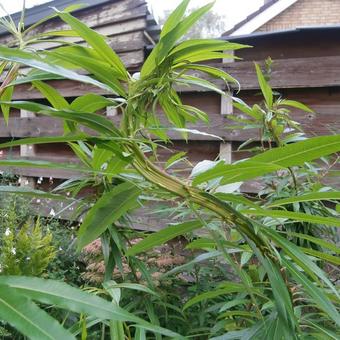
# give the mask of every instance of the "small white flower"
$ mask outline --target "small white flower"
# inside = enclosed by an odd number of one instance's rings
[[[13,255],[16,255],[16,250],[17,249],[13,248],[12,247],[11,252]]]
[[[69,196],[70,196],[70,192],[67,192],[66,195]]]
[[[52,208],[49,214],[49,215],[54,217],[56,214],[53,208]]]
[[[40,203],[41,201],[42,200],[38,199],[37,198],[36,203]]]
[[[37,181],[37,184],[41,184],[43,180],[43,177],[39,177]]]
[[[24,185],[27,185],[25,186],[29,185],[29,181],[27,180],[26,179]]]
[[[5,236],[9,236],[11,233],[10,229],[8,228],[6,228],[5,232]]]
[[[26,257],[26,259],[28,262],[31,258],[30,257]]]
[[[59,247],[59,251],[62,251],[64,249],[61,247]]]

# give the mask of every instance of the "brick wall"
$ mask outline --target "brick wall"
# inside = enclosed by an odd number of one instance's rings
[[[262,31],[274,31],[291,29],[296,27],[307,26],[329,25],[340,24],[340,0],[298,0],[296,3],[258,29],[257,32]]]

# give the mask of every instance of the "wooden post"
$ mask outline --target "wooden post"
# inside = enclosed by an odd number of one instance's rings
[[[20,156],[23,157],[32,157],[36,155],[36,152],[35,145],[21,145],[20,148]],[[33,177],[21,176],[20,179],[20,184],[21,186],[25,186],[33,188],[35,187],[35,178]],[[24,110],[20,110],[20,116],[21,118],[25,118],[34,117],[35,115],[34,113]]]
[[[232,93],[227,91],[228,96],[227,97],[221,96],[221,100],[220,111],[221,115],[229,115],[233,113]],[[225,162],[230,164],[232,161],[232,143],[231,141],[229,142],[220,143],[219,158],[225,160]],[[234,59],[230,58],[224,58],[222,63],[229,63],[234,61]],[[234,55],[233,51],[223,51],[227,54]]]

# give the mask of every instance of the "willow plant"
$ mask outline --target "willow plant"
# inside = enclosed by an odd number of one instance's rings
[[[126,223],[125,215],[146,199],[142,194],[156,188],[155,194],[180,202],[190,209],[190,219],[151,235],[132,247],[120,247],[120,251],[131,263],[136,261],[135,255],[177,236],[203,227],[209,232],[219,251],[239,278],[239,284],[225,283],[224,289],[218,291],[215,296],[244,291],[250,296],[249,310],[255,311],[257,321],[247,322],[247,332],[266,339],[268,328],[274,326],[276,339],[301,339],[305,325],[297,313],[292,287],[308,297],[306,305],[322,315],[322,326],[315,320],[307,326],[321,336],[330,332],[325,325],[333,329],[340,325],[340,318],[336,308],[340,295],[324,271],[300,248],[281,236],[279,232],[259,222],[257,215],[334,226],[340,226],[339,218],[317,216],[286,211],[282,209],[262,208],[241,195],[220,195],[209,189],[209,182],[218,180],[220,186],[248,180],[279,170],[285,170],[340,151],[340,139],[338,135],[317,137],[270,149],[240,163],[226,164],[222,159],[212,167],[188,179],[175,176],[150,159],[150,155],[156,155],[161,144],[170,142],[169,132],[175,131],[187,139],[189,133],[200,133],[186,128],[186,124],[202,120],[208,123],[209,117],[199,109],[182,103],[175,88],[199,86],[227,97],[225,89],[238,83],[231,75],[205,62],[233,57],[224,52],[247,47],[220,40],[201,39],[178,42],[185,34],[214,4],[209,4],[184,17],[189,0],[184,0],[170,16],[164,25],[158,42],[146,60],[139,73],[129,74],[119,57],[106,43],[104,38],[67,12],[57,12],[58,16],[80,37],[87,42],[87,46],[74,45],[61,47],[37,54],[15,48],[0,47],[0,59],[6,62],[13,62],[32,67],[33,71],[13,83],[31,83],[46,97],[50,105],[24,101],[2,101],[3,105],[61,119],[64,123],[64,135],[57,137],[28,138],[3,144],[2,148],[16,145],[50,143],[68,143],[81,161],[81,165],[74,165],[37,161],[4,159],[0,161],[0,165],[12,166],[68,169],[83,173],[85,181],[70,181],[59,189],[74,188],[91,185],[98,189],[96,201],[86,214],[78,233],[78,250],[101,236],[107,268],[106,281],[111,278],[112,263],[116,263],[110,250],[111,240],[117,240],[115,226],[120,222]],[[273,297],[270,314],[258,308],[258,300],[264,297],[249,276],[228,252],[231,245],[237,247],[244,244],[264,269],[270,291]],[[107,97],[89,93],[79,97],[69,103],[47,81],[61,77],[96,86],[107,92]],[[12,298],[11,289],[20,290],[20,297],[55,304],[55,299],[16,285],[18,279],[24,286],[26,278],[0,278],[0,284],[6,289],[6,294],[1,293],[1,303],[5,304],[7,296]],[[126,314],[116,318],[110,328],[123,330],[115,321],[136,322],[142,328],[172,336],[177,336]],[[113,106],[121,112],[120,126],[116,125],[109,119],[95,112]],[[227,228],[240,235],[237,244],[219,238],[218,228]],[[167,125],[162,124],[156,111],[160,105],[167,120]],[[328,196],[315,194],[312,199],[334,199],[334,192]],[[186,304],[185,309],[208,296],[202,296]],[[85,314],[92,313],[89,308],[75,308]],[[222,80],[225,85],[222,90],[214,80]],[[244,206],[241,210],[234,207],[241,200]],[[59,305],[69,307],[60,296]],[[98,318],[107,318],[107,314],[99,313]],[[31,194],[45,195],[32,189]],[[84,132],[83,127],[89,128],[93,133]],[[115,302],[110,308],[119,308]],[[42,283],[37,289],[45,290]],[[21,192],[15,188],[8,191]],[[304,198],[295,197],[296,202]]]

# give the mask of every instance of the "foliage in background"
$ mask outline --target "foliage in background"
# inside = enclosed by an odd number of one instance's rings
[[[29,217],[27,207],[23,201],[12,196],[7,198],[0,212],[0,245],[1,247],[0,262],[1,275],[17,275],[38,276],[42,274],[55,256],[55,249],[52,243],[52,234],[48,231],[44,230],[39,219],[35,220]]]
[[[82,207],[86,213],[77,235],[77,247],[79,251],[99,238],[105,269],[102,287],[97,287],[85,292],[57,281],[48,281],[36,278],[0,276],[0,318],[9,321],[19,331],[32,338],[74,339],[79,333],[84,339],[90,327],[101,325],[104,338],[109,333],[110,339],[178,338],[182,336],[222,339],[262,339],[336,338],[339,325],[339,295],[333,279],[324,269],[324,264],[337,264],[339,249],[332,243],[296,230],[294,237],[307,240],[321,247],[324,252],[290,241],[281,226],[301,222],[327,227],[340,226],[338,213],[330,208],[325,216],[312,211],[290,211],[285,208],[287,204],[339,200],[339,191],[319,191],[290,197],[286,200],[273,199],[267,204],[266,198],[252,199],[231,189],[235,184],[282,172],[289,173],[296,187],[296,174],[308,163],[340,151],[340,136],[325,136],[281,143],[286,124],[291,124],[284,108],[301,104],[274,98],[271,87],[257,66],[258,79],[265,101],[265,108],[251,108],[239,101],[246,114],[261,121],[262,139],[271,146],[246,160],[229,164],[220,160],[194,170],[190,177],[171,174],[156,161],[159,148],[171,142],[169,135],[177,131],[187,140],[189,135],[201,131],[186,129],[186,124],[202,120],[208,124],[209,117],[199,109],[183,104],[175,89],[179,86],[199,86],[226,97],[225,92],[213,82],[216,78],[225,81],[225,88],[238,82],[228,74],[203,62],[229,57],[223,51],[244,48],[240,45],[219,40],[202,39],[179,42],[188,31],[212,6],[212,3],[184,16],[189,0],[184,0],[164,24],[159,43],[154,48],[138,74],[130,75],[119,58],[101,36],[66,12],[58,12],[59,17],[71,27],[73,34],[82,37],[89,45],[65,46],[37,54],[13,48],[0,47],[0,60],[21,63],[35,69],[27,75],[17,79],[16,83],[31,82],[49,101],[50,105],[21,101],[1,101],[4,105],[62,119],[64,123],[64,136],[54,137],[29,138],[2,144],[2,147],[44,143],[68,143],[83,164],[79,165],[24,160],[2,159],[0,165],[67,169],[83,173],[57,188],[55,192],[72,191],[72,198],[64,198],[73,202],[81,188],[91,187],[94,194],[84,199]],[[158,288],[140,255],[181,235],[191,235],[199,230],[201,234],[195,236],[186,248],[199,252],[193,259],[160,275]],[[149,235],[135,245],[130,239],[136,237],[126,230],[133,221],[130,212],[151,202],[171,200],[173,210],[180,216],[181,222]],[[94,85],[111,93],[111,98],[89,93],[69,103],[53,88],[43,81],[61,77]],[[80,314],[79,321],[71,327],[64,327],[35,304],[43,303]],[[119,127],[95,112],[109,106],[119,107],[122,113]],[[60,195],[33,191],[20,193],[61,199]],[[156,111],[157,104],[161,106],[167,122],[162,124]],[[81,125],[95,131],[95,136],[80,130]],[[122,276],[114,281],[112,274],[117,268]],[[132,276],[125,276],[123,264],[128,265]],[[8,188],[5,190],[19,193],[19,189]],[[209,75],[208,81],[196,73]]]
[[[190,29],[181,39],[184,40],[193,39],[206,38],[217,37],[222,35],[226,29],[226,24],[224,16],[215,11],[209,11],[192,27]],[[171,13],[171,10],[165,10],[162,15],[159,19],[159,23],[162,27]],[[195,7],[192,7],[188,9],[187,13],[195,12],[199,8]]]

